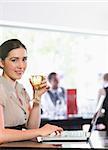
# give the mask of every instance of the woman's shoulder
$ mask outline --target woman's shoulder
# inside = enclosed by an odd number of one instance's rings
[[[3,80],[3,77],[1,75],[0,78],[0,84]]]
[[[101,95],[105,95],[105,88],[101,88],[100,90],[99,88],[99,94]]]
[[[0,77],[0,85],[3,85],[4,83],[4,79],[1,75]]]

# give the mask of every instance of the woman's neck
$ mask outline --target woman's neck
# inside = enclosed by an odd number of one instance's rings
[[[12,86],[15,87],[16,85],[16,80],[13,80],[8,76],[4,73],[3,72],[2,76],[9,81]]]

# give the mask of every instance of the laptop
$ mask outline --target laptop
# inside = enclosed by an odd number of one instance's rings
[[[37,137],[37,141],[40,142],[60,142],[60,141],[64,142],[68,141],[67,142],[71,141],[75,142],[88,141],[89,141],[89,139],[93,130],[95,129],[95,127],[97,120],[100,115],[103,104],[105,97],[106,96],[102,95],[99,100],[99,102],[96,108],[96,110],[91,121],[90,126],[88,131],[80,130],[70,130],[72,131],[65,130],[60,134],[59,135],[53,134],[55,133],[48,135],[50,136],[42,137]]]

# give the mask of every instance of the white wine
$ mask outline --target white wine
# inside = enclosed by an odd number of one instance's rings
[[[35,89],[39,89],[40,88],[40,84],[41,84],[44,78],[44,76],[42,75],[32,75],[30,79],[30,82],[31,80],[33,87],[34,85]]]

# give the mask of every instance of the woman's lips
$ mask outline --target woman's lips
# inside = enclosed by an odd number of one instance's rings
[[[20,75],[24,73],[24,71],[15,71],[17,72],[15,73]]]

